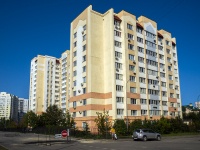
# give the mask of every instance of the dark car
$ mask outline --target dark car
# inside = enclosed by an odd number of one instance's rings
[[[157,133],[150,129],[138,129],[133,132],[133,137],[132,135],[134,141],[135,140],[140,140],[147,141],[149,139],[157,140],[160,141],[161,139],[161,134]]]

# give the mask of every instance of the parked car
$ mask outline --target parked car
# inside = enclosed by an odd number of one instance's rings
[[[132,135],[134,141],[135,140],[141,140],[146,141],[150,139],[152,139],[160,141],[161,139],[161,134],[157,133],[150,129],[138,129],[133,132],[133,137]]]

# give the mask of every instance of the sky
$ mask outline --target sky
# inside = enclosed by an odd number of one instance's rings
[[[200,100],[200,58],[200,49],[198,45],[200,42],[200,30],[198,29],[200,26],[200,0],[0,0],[0,81],[0,92],[6,92],[22,98],[29,98],[30,64],[31,60],[38,55],[47,55],[59,58],[61,57],[61,53],[70,48],[70,23],[86,8],[91,5],[95,11],[102,13],[106,12],[108,9],[113,8],[115,13],[117,13],[123,10],[135,15],[137,18],[142,15],[147,17],[157,22],[158,30],[163,29],[170,32],[177,41],[179,73],[180,77],[180,85],[182,101],[183,106]]]

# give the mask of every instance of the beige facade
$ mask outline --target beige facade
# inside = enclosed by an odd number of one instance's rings
[[[61,78],[60,69],[60,60],[54,57],[38,55],[38,56],[32,59],[31,64],[30,80],[29,99],[29,108],[36,113],[39,114],[46,111],[47,107],[54,104],[58,105],[60,108],[60,76]]]
[[[137,19],[134,15],[122,10],[117,15],[112,8],[103,14],[92,10],[92,6],[88,6],[71,24],[70,47],[70,91],[69,108],[70,112],[74,117],[78,127],[82,126],[87,122],[91,128],[95,128],[94,119],[97,115],[96,112],[101,112],[105,110],[109,112],[110,119],[126,119],[131,120],[141,118],[154,119],[158,119],[162,116],[169,117],[181,116],[181,104],[180,89],[176,43],[175,38],[172,38],[170,33],[164,30],[157,30],[157,22],[142,16]]]

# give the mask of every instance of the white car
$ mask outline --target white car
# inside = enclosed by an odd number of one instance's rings
[[[133,137],[132,135],[134,141],[135,140],[140,140],[147,141],[148,139],[152,139],[160,141],[161,139],[161,134],[157,133],[150,129],[138,129],[133,132]]]

